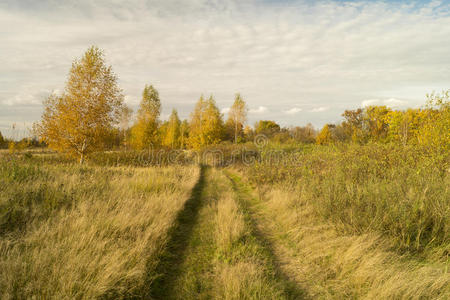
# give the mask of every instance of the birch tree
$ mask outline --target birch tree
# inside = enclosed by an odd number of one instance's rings
[[[89,153],[102,149],[105,139],[112,127],[118,123],[123,104],[123,94],[117,83],[117,77],[113,72],[111,66],[106,66],[103,53],[99,48],[92,46],[84,53],[81,59],[73,61],[64,92],[61,96],[53,94],[44,101],[44,111],[40,122],[34,125],[35,133],[53,149],[79,158],[79,163],[83,162]]]
[[[238,143],[238,136],[242,135],[244,125],[247,119],[247,112],[248,110],[245,102],[238,92],[235,96],[235,100],[229,111],[228,116],[227,125],[233,128],[234,132],[234,143]]]
[[[156,145],[158,142],[158,132],[159,118],[161,111],[161,104],[158,91],[151,85],[150,86],[146,85],[142,94],[142,98],[138,112],[136,122],[132,129],[132,145],[137,149],[143,149],[152,145]]]

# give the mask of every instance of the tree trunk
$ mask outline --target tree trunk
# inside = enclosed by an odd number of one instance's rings
[[[237,128],[237,123],[235,120],[235,141],[234,141],[236,145],[237,143],[237,134],[238,126]]]
[[[84,156],[87,145],[86,140],[86,138],[83,142],[82,148],[80,152],[80,164],[83,164],[84,162]]]

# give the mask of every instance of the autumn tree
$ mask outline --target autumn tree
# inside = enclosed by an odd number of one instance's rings
[[[326,145],[332,143],[333,141],[332,133],[330,127],[332,127],[328,124],[326,124],[321,130],[319,133],[316,138],[316,144],[321,145]]]
[[[231,128],[234,132],[234,143],[238,143],[238,136],[242,136],[243,130],[244,125],[247,119],[247,113],[248,109],[245,102],[238,92],[235,96],[235,100],[228,114],[227,127]]]
[[[0,148],[4,148],[6,144],[6,142],[1,132],[0,133]]]
[[[345,133],[353,143],[360,143],[364,142],[366,137],[364,129],[365,120],[364,117],[364,110],[361,108],[354,110],[347,110],[341,115],[346,119],[342,122],[342,126]]]
[[[423,124],[420,129],[419,133],[420,137],[420,143],[426,145],[432,146],[440,150],[441,149],[447,152],[450,150],[450,90],[446,90],[441,93],[434,93],[427,95],[428,100],[427,101],[426,115]]]
[[[181,122],[175,109],[173,109],[168,121],[167,124],[165,131],[165,134],[163,138],[163,143],[164,145],[172,148],[176,148],[180,147],[180,137],[181,131],[180,133]]]
[[[75,60],[72,64],[67,83],[63,94],[59,96],[54,94],[50,95],[44,102],[44,110],[41,122],[35,124],[34,129],[39,138],[47,143],[50,148],[78,157],[81,164],[89,153],[100,149],[104,146],[105,138],[113,126],[117,124],[123,104],[123,95],[117,84],[117,78],[110,66],[106,66],[103,53],[99,48],[91,46],[84,54],[80,60]]]
[[[197,103],[191,116],[189,138],[189,144],[194,148],[200,148],[207,145],[216,144],[222,140],[223,134],[223,123],[222,116],[212,96],[207,100],[205,100],[202,95]]]
[[[159,118],[161,111],[161,104],[158,91],[151,85],[150,86],[146,85],[143,91],[140,106],[137,115],[137,119],[131,131],[131,143],[135,149],[143,149],[159,143],[158,134]]]
[[[182,148],[186,148],[189,138],[189,123],[187,120],[183,120],[180,125],[180,147]]]
[[[289,129],[289,132],[292,138],[297,141],[304,143],[315,143],[316,131],[311,123],[308,123],[307,125],[303,127],[297,126]]]
[[[125,104],[124,105],[120,113],[119,122],[120,133],[120,137],[122,144],[127,145],[128,143],[129,132],[130,122],[132,117],[133,111],[130,107]]]
[[[389,114],[391,111],[391,109],[385,106],[370,106],[365,109],[365,116],[364,114],[365,122],[365,129],[369,137],[373,141],[381,141],[381,142],[386,140],[389,128]]]
[[[269,136],[271,136],[275,134],[276,133],[280,132],[281,128],[280,127],[276,122],[269,120],[259,120],[255,125],[255,133],[258,134],[263,134]]]

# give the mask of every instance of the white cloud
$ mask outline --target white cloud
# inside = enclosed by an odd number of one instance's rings
[[[327,106],[324,106],[320,107],[314,108],[308,111],[312,112],[322,112],[326,111],[330,109],[331,108]]]
[[[387,99],[371,99],[365,100],[361,102],[361,106],[364,107],[378,105],[384,105],[392,108],[403,107],[407,106],[408,105],[408,101],[394,98],[391,98]]]
[[[293,107],[293,108],[283,111],[286,114],[290,115],[294,114],[298,114],[297,113],[302,111],[302,109],[297,107]]]
[[[365,1],[352,2],[330,1],[286,1],[186,0],[70,1],[43,0],[39,1],[3,0],[0,4],[0,27],[9,29],[0,31],[0,122],[6,122],[6,117],[22,119],[22,112],[12,108],[32,105],[26,116],[31,121],[38,119],[42,108],[38,105],[43,100],[39,92],[63,89],[71,62],[93,43],[105,50],[107,63],[112,65],[129,104],[137,107],[144,84],[154,84],[159,91],[165,114],[174,107],[178,109],[181,116],[188,116],[200,94],[213,93],[219,106],[229,104],[236,92],[241,92],[250,107],[257,107],[250,111],[249,122],[254,122],[263,113],[278,122],[302,122],[288,107],[311,107],[315,102],[318,107],[310,111],[327,111],[326,114],[314,114],[307,120],[318,126],[338,118],[344,109],[359,106],[362,99],[387,101],[386,105],[405,105],[388,99],[409,99],[407,105],[414,106],[425,102],[424,92],[449,88],[450,68],[450,43],[444,43],[450,35],[450,3],[434,1],[430,3],[416,2],[412,4]],[[290,101],[276,99],[296,99]]]
[[[221,113],[223,114],[227,114],[230,110],[230,108],[228,107],[221,109]]]
[[[262,114],[268,111],[267,107],[263,106],[259,106],[258,108],[254,109],[249,109],[249,113],[252,114]]]

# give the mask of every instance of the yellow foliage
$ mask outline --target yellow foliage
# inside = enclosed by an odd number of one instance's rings
[[[190,129],[189,143],[192,148],[200,148],[209,145],[219,143],[222,139],[224,127],[221,113],[217,107],[215,101],[212,96],[207,100],[204,100],[203,96],[201,96],[191,116]]]
[[[180,127],[181,123],[176,110],[174,108],[167,124],[167,127],[165,131],[165,135],[163,140],[163,144],[166,146],[173,148],[177,148],[181,146],[180,139]]]
[[[131,145],[137,149],[144,149],[155,145],[159,143],[158,131],[159,119],[158,121],[161,109],[161,105],[158,92],[152,85],[148,86],[146,85],[143,92],[142,98],[138,112],[137,120],[131,131]]]
[[[52,95],[44,102],[44,112],[42,116],[42,121],[34,126],[37,135],[53,149],[79,157],[81,164],[86,155],[103,147],[105,136],[109,133],[112,126],[118,122],[119,117],[123,102],[123,95],[117,85],[117,78],[110,67],[105,65],[102,51],[95,47],[90,47],[80,60],[74,60],[64,94],[60,96]]]
[[[232,128],[234,137],[234,142],[237,143],[238,141],[238,136],[242,136],[244,123],[246,122],[247,116],[247,108],[245,102],[238,92],[235,97],[235,100],[229,111],[228,116],[227,124],[229,128]]]
[[[316,143],[319,145],[326,145],[332,143],[333,141],[330,129],[328,124],[326,124],[319,133],[316,138]]]

